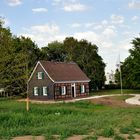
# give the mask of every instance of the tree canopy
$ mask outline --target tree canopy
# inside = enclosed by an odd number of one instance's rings
[[[124,63],[122,63],[121,67],[122,73],[123,87],[126,88],[140,88],[140,38],[138,37],[134,39],[133,39],[131,43],[132,44],[132,48],[129,51],[130,55],[125,59]],[[118,82],[119,85],[119,71],[117,71],[116,74],[116,79]]]

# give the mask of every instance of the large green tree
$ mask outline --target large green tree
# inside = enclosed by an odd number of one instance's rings
[[[129,51],[130,54],[125,60],[121,67],[122,73],[123,87],[126,88],[140,88],[140,38],[138,37],[134,39],[133,39],[131,43],[132,45],[132,47]],[[116,80],[119,81],[119,71],[117,71],[116,76]]]
[[[35,63],[39,58],[40,56],[40,52],[36,45],[35,44],[30,38],[20,37],[13,36],[9,29],[8,28],[4,28],[2,24],[1,23],[0,30],[0,73],[0,85],[5,88],[6,92],[12,95],[14,94],[18,94],[26,91],[26,84],[29,74],[33,67]]]

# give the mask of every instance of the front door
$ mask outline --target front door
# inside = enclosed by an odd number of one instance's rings
[[[76,94],[75,83],[73,84],[71,84],[71,89],[72,97],[76,97]]]
[[[72,97],[74,97],[74,87],[72,87]]]

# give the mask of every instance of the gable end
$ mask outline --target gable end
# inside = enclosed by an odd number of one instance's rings
[[[33,71],[30,76],[28,80],[29,83],[31,79],[36,70],[38,65],[40,65],[44,71],[51,80],[53,83],[54,81],[50,76],[43,66],[40,61],[38,61],[34,69],[33,70]]]

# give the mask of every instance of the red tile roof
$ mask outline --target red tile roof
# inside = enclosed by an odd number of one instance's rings
[[[71,63],[61,62],[47,61],[43,61],[44,60],[40,61],[40,62],[47,72],[52,79],[57,82],[57,81],[61,82],[59,81],[90,81],[90,80],[86,75],[79,67],[76,63],[70,62]]]

